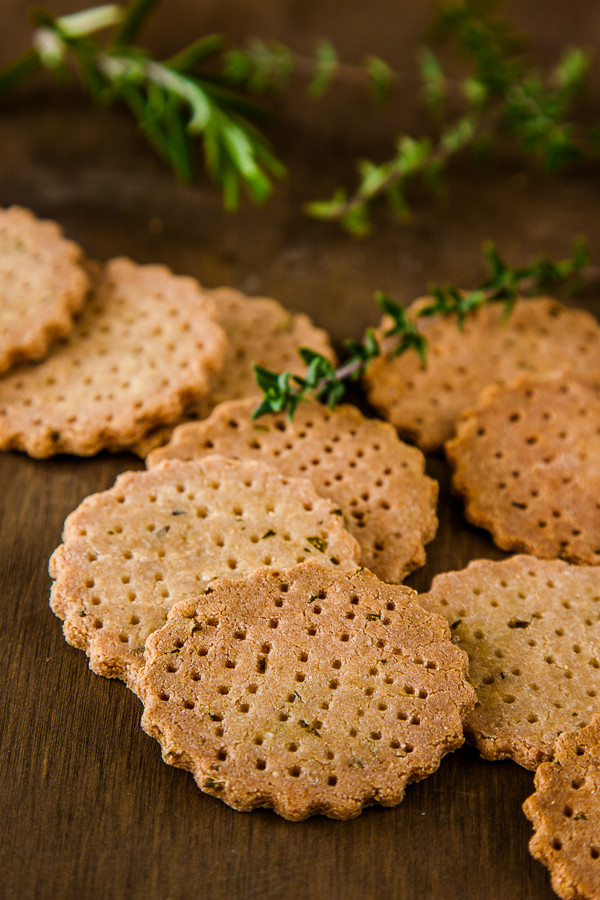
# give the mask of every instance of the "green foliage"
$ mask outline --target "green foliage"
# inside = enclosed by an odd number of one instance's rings
[[[456,318],[458,328],[462,329],[466,317],[485,304],[502,303],[508,318],[518,296],[559,287],[571,291],[580,287],[589,260],[586,244],[580,240],[575,243],[571,257],[555,263],[546,256],[540,256],[527,266],[511,268],[492,243],[485,245],[483,251],[490,270],[489,277],[473,290],[464,291],[452,285],[434,285],[429,288],[431,299],[419,308],[414,318],[409,317],[404,307],[385,294],[377,293],[376,300],[386,317],[380,334],[370,327],[361,341],[347,341],[348,358],[337,369],[322,355],[305,348],[298,351],[308,368],[305,378],[287,373],[279,374],[255,365],[256,377],[264,399],[254,413],[254,419],[271,412],[286,411],[291,420],[301,400],[319,400],[334,408],[343,397],[347,384],[361,378],[370,362],[380,355],[396,356],[412,350],[418,353],[422,364],[426,366],[427,344],[426,335],[419,329],[419,319],[440,316]]]
[[[43,66],[54,72],[65,72],[69,59],[75,63],[82,84],[96,102],[103,104],[121,102],[131,110],[141,130],[157,151],[171,166],[181,181],[190,182],[194,174],[193,141],[199,138],[202,142],[206,167],[213,181],[222,188],[225,207],[231,210],[237,209],[241,186],[257,204],[264,202],[272,191],[272,177],[282,177],[285,170],[272,151],[267,140],[254,123],[260,111],[224,77],[218,78],[202,65],[212,62],[224,49],[224,39],[219,35],[206,35],[168,60],[156,61],[149,57],[145,50],[131,44],[158,0],[133,0],[125,8],[116,4],[94,7],[65,17],[54,17],[44,10],[34,9],[32,16],[35,31],[32,51],[0,73],[0,90],[12,88],[35,69]],[[97,33],[113,29],[106,40],[98,40]]]
[[[436,189],[444,171],[456,156],[465,151],[493,147],[501,136],[508,136],[522,155],[535,157],[549,171],[554,172],[586,155],[598,156],[597,130],[573,119],[573,105],[584,85],[591,61],[590,54],[580,48],[568,48],[553,69],[544,73],[525,52],[525,42],[508,21],[493,15],[494,3],[489,0],[442,0],[429,36],[438,45],[448,44],[465,62],[470,71],[456,83],[446,76],[439,54],[428,45],[421,49],[418,59],[424,101],[439,122],[438,133],[430,138],[417,138],[404,135],[397,139],[395,153],[381,164],[362,160],[358,167],[358,182],[353,191],[337,189],[332,199],[315,201],[306,206],[308,213],[317,218],[338,222],[352,233],[362,235],[369,231],[372,206],[383,198],[402,221],[408,214],[407,192],[417,181]],[[450,97],[453,101],[453,116],[443,121]],[[418,156],[411,156],[410,149],[419,147]]]
[[[284,169],[258,125],[265,112],[251,98],[286,88],[295,73],[308,78],[307,94],[317,99],[339,79],[368,86],[379,101],[389,95],[396,76],[382,59],[368,54],[359,67],[341,63],[334,45],[324,39],[311,57],[304,57],[279,42],[252,40],[246,48],[230,47],[222,34],[206,34],[167,60],[157,61],[135,42],[146,21],[162,0],[132,0],[124,6],[113,2],[59,18],[37,8],[30,13],[35,29],[32,49],[0,71],[0,92],[15,88],[42,67],[62,77],[71,73],[73,61],[85,88],[97,103],[122,103],[129,108],[143,133],[184,182],[194,178],[195,143],[201,143],[208,175],[222,190],[226,209],[236,210],[243,188],[255,203],[264,203]],[[417,182],[437,191],[444,171],[461,152],[494,148],[500,135],[507,135],[523,154],[539,160],[550,172],[587,155],[599,155],[600,127],[583,125],[573,117],[573,104],[585,83],[591,56],[581,48],[568,48],[553,68],[543,72],[526,53],[526,43],[509,22],[495,14],[493,0],[439,0],[427,45],[420,49],[418,60],[424,101],[435,117],[436,129],[429,136],[399,135],[390,158],[381,162],[360,160],[356,188],[338,188],[329,199],[312,201],[305,209],[311,217],[338,222],[350,233],[359,237],[370,231],[372,207],[382,198],[401,222],[410,217],[410,188]],[[462,57],[467,69],[457,82],[448,77],[442,61],[447,48]]]

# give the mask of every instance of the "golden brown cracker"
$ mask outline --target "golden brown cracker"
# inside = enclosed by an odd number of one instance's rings
[[[287,371],[303,376],[307,369],[298,352],[299,348],[308,347],[335,363],[335,355],[328,336],[324,330],[316,327],[304,313],[292,314],[272,298],[250,297],[232,288],[220,288],[206,292],[215,302],[219,322],[225,331],[228,341],[225,363],[210,393],[186,411],[183,420],[207,418],[217,405],[225,401],[260,396],[253,369],[255,364],[277,372]],[[162,445],[170,439],[173,427],[161,427],[154,430],[131,449],[143,458],[153,449]]]
[[[46,355],[51,344],[72,330],[73,316],[83,305],[89,285],[89,280],[82,263],[82,250],[76,243],[65,238],[57,223],[38,219],[31,211],[15,206],[0,210],[0,374],[24,360],[39,360]]]
[[[541,560],[531,556],[521,555],[501,561],[475,560],[461,571],[442,574],[434,578],[431,591],[420,598],[424,606],[446,618],[457,641],[470,657],[469,679],[477,693],[478,705],[465,721],[467,735],[486,759],[510,758],[530,770],[552,756],[554,741],[564,730],[585,728],[600,707],[600,567],[571,565],[559,560]]]
[[[174,606],[166,625],[147,641],[147,665],[139,686],[145,706],[142,726],[161,743],[164,761],[191,770],[200,788],[241,811],[267,806],[289,819],[300,820],[318,812],[336,818],[352,818],[368,804],[395,805],[401,801],[406,785],[435,771],[444,755],[463,743],[462,718],[474,703],[474,695],[465,678],[467,657],[451,643],[445,621],[424,611],[410,588],[386,585],[365,569],[347,576],[317,563],[306,563],[284,572],[259,571],[240,582],[216,581],[201,598]]]
[[[600,370],[593,375],[585,376],[572,373],[555,373],[543,376],[526,376],[511,385],[492,388],[483,394],[479,404],[460,421],[455,438],[445,446],[453,470],[452,488],[464,498],[466,516],[472,522],[489,530],[498,546],[508,550],[526,551],[545,558],[559,557],[573,562],[600,564]]]
[[[434,537],[437,526],[436,514],[437,483],[424,474],[424,456],[420,451],[401,442],[392,426],[375,419],[367,419],[354,407],[347,405],[331,410],[318,403],[302,403],[291,420],[284,414],[265,415],[253,422],[254,399],[221,404],[205,421],[178,426],[169,445],[150,453],[147,463],[150,467],[165,458],[193,459],[212,453],[262,460],[271,464],[285,475],[309,477],[319,494],[332,500],[343,512],[347,526],[361,546],[361,563],[385,581],[398,582],[425,562],[424,544]]]
[[[567,364],[584,373],[600,358],[600,326],[594,317],[586,311],[567,308],[556,300],[543,298],[518,299],[507,319],[503,304],[489,304],[466,316],[462,329],[457,326],[456,317],[419,318],[419,328],[428,340],[427,365],[423,367],[416,351],[410,351],[396,357],[380,357],[370,364],[365,377],[369,400],[375,408],[397,428],[400,434],[413,440],[425,451],[440,449],[452,435],[458,416],[475,403],[481,390],[488,384],[510,382],[522,374],[550,371]],[[408,308],[413,319],[426,301],[420,298]]]
[[[113,450],[126,447],[159,422],[174,421],[189,402],[208,391],[214,375],[224,361],[225,335],[215,320],[214,303],[205,296],[194,279],[175,275],[164,266],[141,266],[121,257],[96,270],[92,295],[71,332],[41,364],[20,366],[0,380],[0,448],[19,449],[39,458],[63,452],[89,456],[104,448]]]
[[[543,763],[536,771],[535,782],[536,792],[525,801],[523,808],[535,831],[529,845],[531,854],[547,867],[551,876],[553,889],[563,900],[600,900],[600,715],[596,715],[588,726],[578,731],[565,732],[557,740],[552,762]]]
[[[261,566],[289,567],[314,556],[334,567],[356,569],[359,546],[345,530],[331,503],[318,495],[306,479],[288,479],[261,463],[236,461],[215,456],[192,462],[166,461],[148,472],[128,472],[119,476],[111,489],[86,498],[64,523],[63,542],[52,555],[49,570],[54,581],[49,604],[63,621],[66,640],[88,653],[91,668],[99,674],[123,678],[133,689],[143,658],[145,641],[150,633],[163,625],[170,608],[179,600],[199,594],[213,579],[226,575],[237,579]]]

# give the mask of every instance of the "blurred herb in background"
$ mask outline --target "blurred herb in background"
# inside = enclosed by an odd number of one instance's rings
[[[145,136],[183,182],[194,179],[195,140],[201,142],[206,170],[223,194],[225,208],[238,209],[242,187],[254,202],[263,203],[272,191],[274,180],[286,172],[263,131],[269,91],[285,91],[294,76],[307,80],[307,94],[316,99],[341,80],[368,89],[381,101],[398,85],[394,71],[380,58],[368,54],[358,67],[341,62],[332,43],[323,40],[309,58],[278,42],[251,41],[246,48],[231,47],[223,34],[206,34],[168,59],[157,61],[136,40],[143,25],[161,0],[133,0],[124,6],[110,3],[58,18],[39,8],[31,12],[34,31],[32,49],[0,71],[0,92],[15,88],[43,67],[58,76],[76,71],[84,89],[100,104],[123,103],[129,108]],[[568,49],[551,71],[541,71],[526,52],[526,41],[517,35],[511,23],[495,16],[493,0],[440,0],[426,44],[418,54],[423,98],[433,114],[435,127],[429,136],[399,135],[392,156],[383,162],[359,161],[357,185],[351,190],[339,187],[330,199],[309,203],[305,211],[318,218],[337,222],[357,236],[369,231],[372,206],[382,198],[401,221],[409,216],[411,186],[419,181],[435,189],[453,157],[486,144],[490,150],[507,137],[525,156],[532,156],[551,171],[599,152],[599,129],[575,116],[574,103],[584,86],[591,58],[582,48]],[[458,79],[447,76],[437,49],[453,51],[464,61],[464,74]]]

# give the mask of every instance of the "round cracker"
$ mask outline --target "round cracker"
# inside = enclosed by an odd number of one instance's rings
[[[377,420],[365,418],[355,407],[347,405],[331,410],[318,403],[300,404],[291,423],[286,415],[266,415],[253,422],[254,400],[221,404],[206,421],[178,426],[168,445],[153,452],[146,461],[149,467],[166,458],[194,459],[215,452],[223,455],[264,460],[287,476],[309,477],[319,494],[332,500],[343,512],[347,526],[361,546],[361,563],[385,581],[398,582],[425,562],[424,544],[434,538],[437,526],[436,509],[438,483],[424,474],[425,460],[420,451],[401,442],[392,426]]]
[[[318,496],[307,479],[288,479],[260,463],[235,461],[216,456],[193,462],[167,461],[148,472],[128,472],[119,476],[111,489],[86,498],[65,522],[63,541],[50,560],[50,573],[54,581],[49,604],[63,621],[66,640],[87,652],[93,672],[123,679],[133,688],[143,662],[144,644],[149,634],[164,624],[168,612],[176,601],[201,593],[210,582],[224,574],[237,579],[264,565],[285,568],[315,556],[334,567],[356,570],[359,549],[330,502]]]
[[[317,563],[306,563],[282,573],[261,570],[240,582],[217,581],[203,598],[174,606],[167,624],[147,641],[147,666],[140,683],[144,705],[143,728],[160,741],[166,762],[191,770],[200,788],[242,811],[266,806],[289,819],[300,820],[314,813],[350,819],[371,803],[394,805],[401,801],[406,785],[435,771],[444,755],[463,743],[462,717],[474,704],[474,693],[465,679],[467,657],[451,643],[445,621],[424,611],[409,587],[386,585],[365,569],[351,575],[340,574]]]
[[[223,327],[228,339],[225,363],[209,394],[185,412],[184,419],[203,419],[209,416],[214,408],[221,403],[230,400],[261,396],[253,369],[255,364],[277,372],[286,371],[303,376],[307,368],[297,351],[303,347],[308,347],[335,363],[336,359],[328,334],[322,329],[315,327],[306,314],[291,314],[279,303],[271,298],[251,297],[231,288],[220,288],[206,292],[215,302],[219,324]],[[162,427],[154,430],[131,449],[143,458],[153,449],[166,443],[171,437],[173,427]]]
[[[600,715],[596,715],[587,727],[579,731],[565,733],[557,739],[553,762],[540,765],[535,774],[536,792],[525,801],[523,809],[533,825],[535,832],[529,843],[530,853],[549,869],[553,890],[565,900],[597,900],[600,896]]]
[[[140,266],[126,258],[117,258],[96,270],[92,294],[71,332],[41,364],[20,366],[0,380],[0,448],[19,449],[39,458],[63,452],[89,456],[104,448],[114,450],[126,447],[158,423],[177,419],[185,406],[209,390],[213,376],[223,362],[226,336],[215,320],[215,307],[193,278],[175,276],[167,267],[154,265]]]
[[[568,308],[551,298],[517,299],[511,314],[506,318],[503,304],[489,304],[466,316],[462,329],[457,326],[456,317],[419,318],[419,328],[428,341],[427,365],[423,367],[417,352],[409,351],[397,357],[380,357],[370,364],[365,377],[369,399],[373,406],[398,429],[401,435],[415,441],[425,451],[440,449],[452,435],[458,415],[476,403],[480,391],[488,384],[510,382],[523,373],[546,372],[567,364],[582,372],[593,366],[600,355],[600,327],[594,317],[586,311]],[[413,319],[428,299],[415,301],[407,310]],[[382,328],[388,327],[385,319]]]
[[[455,438],[446,444],[448,458],[454,470],[452,480],[453,490],[464,498],[466,516],[472,522],[489,530],[496,544],[507,550],[530,552],[545,558],[559,557],[573,562],[600,564],[600,372],[589,376],[561,373],[539,376],[526,376],[509,386],[489,388],[482,396],[479,405],[460,420]]]
[[[31,211],[15,206],[0,210],[0,374],[24,360],[39,360],[46,355],[51,344],[72,330],[73,316],[83,305],[89,286],[89,279],[82,265],[82,250],[76,243],[65,238],[57,223],[38,219]]]
[[[457,643],[470,655],[469,680],[477,692],[478,706],[465,720],[466,734],[486,759],[510,758],[526,768],[533,769],[542,761],[552,757],[554,741],[563,731],[584,728],[600,708],[600,567],[576,566],[557,560],[551,561],[521,555],[501,561],[476,560],[460,571],[441,574],[434,578],[431,591],[420,598],[423,606],[446,617]]]

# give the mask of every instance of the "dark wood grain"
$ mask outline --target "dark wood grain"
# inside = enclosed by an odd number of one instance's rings
[[[244,815],[201,793],[188,773],[164,765],[157,744],[140,729],[141,703],[120,683],[92,675],[84,655],[64,643],[60,623],[48,608],[48,557],[59,542],[64,518],[88,494],[110,486],[119,472],[142,464],[132,456],[102,456],[87,460],[63,457],[43,462],[7,453],[0,455],[0,675],[2,690],[0,709],[0,898],[121,900],[224,900],[228,898],[347,900],[551,900],[548,873],[527,854],[530,827],[519,807],[533,787],[532,774],[511,763],[486,763],[468,746],[444,759],[438,773],[410,788],[397,809],[370,808],[351,823],[318,818],[292,825],[266,810]],[[189,189],[175,184],[134,133],[126,117],[109,111],[91,112],[77,95],[30,94],[0,105],[0,204],[20,203],[55,219],[97,259],[125,253],[142,262],[159,260],[210,285],[231,284],[251,293],[273,295],[291,308],[306,310],[340,342],[378,321],[372,295],[379,288],[408,303],[433,279],[471,285],[481,276],[480,243],[491,237],[515,264],[541,252],[564,256],[575,233],[587,233],[593,257],[600,258],[598,170],[572,172],[556,180],[508,160],[491,167],[474,164],[453,170],[447,194],[437,201],[418,197],[413,223],[402,229],[383,216],[373,237],[358,244],[331,227],[304,219],[300,211],[303,201],[327,194],[352,167],[355,150],[382,144],[376,130],[344,143],[332,136],[331,106],[294,116],[272,130],[292,174],[265,211],[245,207],[236,218],[223,214],[217,194],[203,184]],[[408,579],[413,588],[427,590],[435,573],[464,566],[473,557],[502,555],[484,532],[465,524],[460,503],[449,496],[447,467],[441,457],[431,457],[427,469],[441,482],[439,534],[429,548],[427,566]],[[296,4],[268,5],[280,34],[289,39],[301,17]],[[567,34],[543,29],[546,4],[526,4],[525,15],[540,26],[542,46],[549,50]],[[391,61],[401,67],[415,35],[409,29]],[[589,291],[579,302],[600,316],[600,296]],[[308,3],[313,16],[302,32],[303,41],[318,28],[317,3]],[[349,28],[339,30],[347,46],[359,46]],[[414,32],[423,17],[415,2],[410,21]],[[211,28],[218,20],[217,4],[209,4]],[[334,23],[331,2],[322,21]],[[584,41],[573,22],[571,39]],[[173,24],[164,42],[178,39]],[[231,22],[241,4],[230,4]]]

